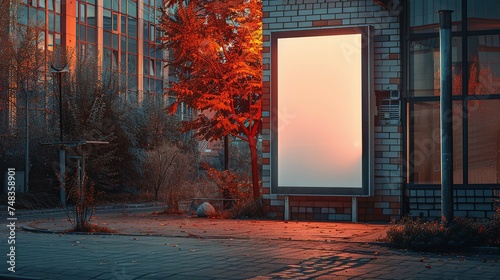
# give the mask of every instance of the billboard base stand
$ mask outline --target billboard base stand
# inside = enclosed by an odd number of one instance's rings
[[[290,213],[289,200],[289,196],[285,196],[284,207],[284,220],[286,221],[290,220]]]
[[[352,197],[352,212],[351,210],[352,216],[352,221],[353,223],[357,223],[358,219],[357,206],[357,199],[356,197]]]

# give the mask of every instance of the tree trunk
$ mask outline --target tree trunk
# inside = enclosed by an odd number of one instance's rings
[[[170,213],[179,213],[179,205],[178,201],[175,196],[175,194],[173,190],[170,190],[167,197],[167,212]]]
[[[256,199],[260,198],[260,192],[259,177],[258,158],[256,141],[256,137],[248,137],[248,141],[251,155],[252,177],[253,193],[254,199]]]

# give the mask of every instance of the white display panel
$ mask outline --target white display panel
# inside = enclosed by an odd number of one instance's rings
[[[279,186],[300,187],[362,187],[362,78],[361,39],[361,34],[349,34],[347,35],[336,35],[278,39],[278,84],[279,92],[278,99],[279,109],[294,117],[290,120],[278,120],[279,131],[278,146],[278,182]],[[358,48],[358,50],[346,52],[346,48]]]
[[[372,28],[368,26],[325,29],[272,32],[271,44],[271,192],[279,194],[330,195],[368,195],[372,194],[373,174],[373,129],[370,93],[372,88],[371,49]]]

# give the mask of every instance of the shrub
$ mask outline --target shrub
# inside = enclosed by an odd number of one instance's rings
[[[405,217],[397,224],[390,228],[387,232],[387,239],[390,244],[397,248],[401,248],[419,251],[432,251],[436,252],[457,251],[465,249],[472,246],[495,245],[499,245],[500,233],[500,218],[498,217],[488,220],[479,220],[468,218],[456,218],[451,224],[445,224],[438,221],[432,221],[424,222],[419,219],[413,220],[409,217]]]
[[[484,230],[484,234],[485,240],[488,244],[493,245],[500,246],[500,213],[495,216],[486,222],[485,221],[483,232]]]
[[[207,165],[205,165],[208,174],[208,178],[212,180],[219,189],[219,197],[231,199],[235,199],[235,201],[230,203],[225,203],[224,208],[228,210],[221,214],[221,217],[232,218],[243,218],[241,217],[250,218],[263,217],[263,209],[261,200],[254,200],[252,194],[252,183],[250,177],[243,175],[238,175],[237,173],[226,170],[224,171],[220,171]]]

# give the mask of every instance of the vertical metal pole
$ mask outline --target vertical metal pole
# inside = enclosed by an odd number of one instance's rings
[[[66,207],[65,187],[65,152],[64,148],[61,148],[59,152],[59,160],[60,180],[60,199],[61,203],[64,208]]]
[[[63,125],[62,106],[62,72],[58,71],[60,72],[57,72],[58,79],[59,93],[59,104],[60,122],[60,141],[62,144],[63,140]]]
[[[85,145],[83,145],[82,148],[82,157],[81,176],[80,190],[81,192],[81,199],[82,209],[84,209],[83,207],[85,200],[85,176],[86,160]]]
[[[447,223],[453,221],[453,156],[453,151],[452,112],[452,68],[451,27],[452,23],[451,18],[452,10],[439,10],[440,20],[440,27],[439,31],[440,41],[440,105],[441,127],[441,217],[442,221]]]
[[[82,193],[82,172],[80,162],[80,158],[78,158],[77,161],[78,178],[78,182],[80,194],[81,197]],[[83,208],[83,204],[82,202],[79,209],[77,206],[75,213],[77,226],[82,226],[82,214],[81,212]]]
[[[354,223],[357,223],[358,219],[358,214],[357,197],[352,197],[352,212],[351,210],[352,218],[351,216],[353,224]]]
[[[290,220],[290,213],[289,196],[287,195],[285,196],[284,207],[284,220],[286,221]]]
[[[57,72],[59,87],[59,103],[60,125],[60,138],[61,146],[59,154],[60,172],[60,199],[63,207],[65,208],[66,206],[65,182],[65,149],[63,143],[63,127],[62,104],[62,72],[60,71],[58,72]]]
[[[28,193],[29,173],[30,168],[29,165],[29,109],[28,94],[28,90],[26,90],[26,100],[25,105],[26,109],[25,120],[26,131],[25,135],[26,139],[26,145],[25,150],[26,148],[25,161],[25,181],[24,192]]]

